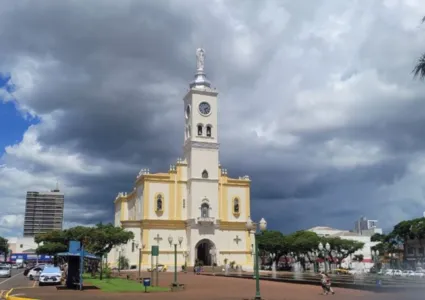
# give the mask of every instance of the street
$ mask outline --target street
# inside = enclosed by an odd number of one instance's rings
[[[12,269],[12,277],[8,278],[0,278],[0,296],[2,292],[6,292],[12,288],[23,287],[30,287],[34,285],[34,281],[30,281],[24,276],[23,275],[23,269]]]

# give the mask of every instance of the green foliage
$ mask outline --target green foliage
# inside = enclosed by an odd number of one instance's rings
[[[6,253],[6,255],[9,251],[8,241],[7,239],[0,236],[0,253]]]
[[[112,274],[112,271],[109,264],[108,263],[104,263],[104,265],[102,269],[102,274],[100,275],[104,275],[106,279],[110,279]],[[101,278],[100,279],[101,281]]]
[[[296,254],[306,254],[313,249],[317,249],[318,246],[321,240],[317,234],[313,232],[309,231],[298,231],[286,237],[286,246],[289,252],[293,252]]]
[[[114,246],[124,244],[135,237],[133,233],[126,231],[120,227],[116,227],[111,224],[105,224],[100,223],[93,227],[78,226],[66,230],[58,231],[53,231],[43,234],[37,235],[35,238],[35,242],[39,244],[37,251],[38,254],[43,254],[54,255],[60,252],[67,252],[69,241],[74,240],[82,242],[84,245],[86,250],[98,256],[102,256],[110,252]]]
[[[129,259],[126,257],[122,255],[121,255],[118,260],[118,264],[121,270],[122,269],[128,269],[129,267]]]
[[[275,254],[275,260],[278,261],[280,257],[288,253],[289,250],[288,245],[288,240],[281,232],[272,230],[266,230],[256,237],[259,249],[260,252],[267,253]]]

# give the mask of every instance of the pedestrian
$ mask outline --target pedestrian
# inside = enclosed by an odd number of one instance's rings
[[[335,293],[332,288],[331,285],[331,281],[329,275],[326,273],[324,273],[326,282],[325,282],[327,294],[329,292],[333,293],[332,294],[333,296]]]
[[[323,295],[327,295],[328,294],[327,283],[327,278],[324,272],[323,271],[319,271],[321,272],[319,273],[321,277],[320,281],[322,289],[322,293]]]

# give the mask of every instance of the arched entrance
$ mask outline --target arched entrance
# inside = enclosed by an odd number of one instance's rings
[[[203,239],[196,244],[195,249],[196,257],[194,258],[198,261],[203,263],[203,265],[207,266],[211,266],[215,262],[213,257],[211,257],[210,251],[211,249],[215,249],[215,245],[214,244],[211,240],[207,239]]]

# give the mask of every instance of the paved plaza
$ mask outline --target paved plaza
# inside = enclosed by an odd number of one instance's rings
[[[192,299],[215,300],[221,299],[232,300],[251,299],[255,294],[255,281],[247,279],[218,277],[179,273],[179,282],[186,285],[186,290],[177,292],[153,293],[105,293],[98,290],[76,291],[58,290],[54,287],[39,287],[29,288],[27,283],[23,289],[15,288],[12,294],[18,294],[22,296],[36,298],[42,300],[48,300],[59,299],[63,300],[105,299],[118,299],[122,300],[127,299],[159,299],[188,300]],[[356,299],[400,299],[400,294],[388,294],[368,292],[364,291],[335,288],[336,294],[325,296],[321,295],[319,286],[304,285],[267,281],[261,281],[261,288],[262,295],[265,300],[303,300],[322,299],[326,297],[345,300]],[[173,273],[162,273],[160,276],[160,286],[168,286],[173,280]],[[403,294],[403,299],[417,299],[410,297],[406,297]],[[143,274],[147,277],[151,274]]]

